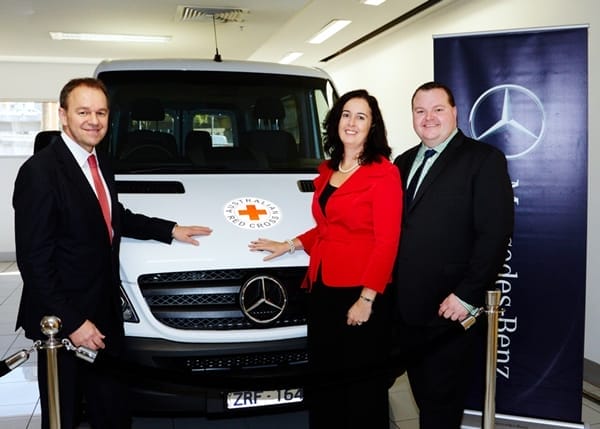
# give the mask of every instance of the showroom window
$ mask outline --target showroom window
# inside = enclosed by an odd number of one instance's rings
[[[5,101],[0,103],[0,156],[16,156],[31,155],[33,152],[33,145],[36,134],[40,131],[45,130],[59,130],[58,102],[17,102]]]

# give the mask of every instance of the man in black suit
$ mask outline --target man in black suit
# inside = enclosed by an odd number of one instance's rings
[[[199,245],[193,237],[211,234],[210,228],[198,226],[182,227],[173,222],[132,213],[118,202],[113,175],[106,159],[94,149],[107,132],[109,111],[107,90],[99,79],[83,78],[70,80],[61,91],[59,113],[63,129],[60,138],[27,160],[20,169],[15,184],[13,199],[17,261],[23,281],[23,289],[16,326],[24,328],[26,337],[34,340],[47,338],[40,332],[40,320],[47,315],[57,315],[62,321],[61,334],[69,337],[73,344],[118,356],[124,334],[120,300],[119,247],[122,236],[140,239],[155,239],[169,244],[173,239]],[[126,407],[125,389],[116,378],[60,349],[58,358],[61,428],[76,428],[79,404],[84,396],[90,424],[95,428],[130,428],[131,420]],[[38,379],[42,409],[42,428],[49,428],[46,363],[46,353],[38,353]]]
[[[486,290],[492,289],[505,257],[513,226],[514,211],[512,187],[504,154],[495,148],[467,137],[457,127],[457,111],[452,93],[446,86],[435,82],[420,85],[412,97],[413,127],[422,142],[396,158],[395,163],[399,168],[404,186],[405,202],[401,238],[395,275],[395,286],[397,293],[398,345],[404,353],[408,377],[419,411],[420,429],[459,429],[470,384],[470,370],[481,336],[482,323],[476,323],[472,329],[464,330],[460,322],[484,305]]]

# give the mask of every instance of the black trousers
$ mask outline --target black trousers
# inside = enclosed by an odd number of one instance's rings
[[[362,287],[328,287],[317,281],[313,286],[309,300],[308,333],[309,361],[312,375],[306,388],[306,398],[309,411],[310,429],[334,428],[339,429],[364,428],[375,429],[389,429],[389,412],[388,391],[390,381],[386,367],[391,335],[389,304],[386,296],[378,296],[373,305],[373,312],[368,322],[358,326],[350,326],[346,324],[348,311],[360,296]]]
[[[468,330],[464,330],[458,322],[439,326],[407,326],[400,322],[394,339],[395,347],[403,361],[415,401],[419,409],[419,429],[460,429],[465,406],[470,390],[477,386],[473,386],[475,371],[482,367],[481,359],[485,354],[485,323],[480,320]]]
[[[85,417],[93,429],[127,429],[131,427],[131,418],[127,405],[128,401],[126,386],[119,381],[110,371],[84,361],[76,357],[73,352],[60,348],[57,354],[60,412],[61,429],[69,429],[76,428],[82,419],[83,413],[82,404],[85,400]],[[38,383],[42,413],[42,429],[49,429],[49,414],[46,351],[42,350],[38,354]]]

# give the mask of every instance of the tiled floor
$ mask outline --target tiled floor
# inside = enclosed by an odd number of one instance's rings
[[[40,413],[36,377],[36,352],[33,352],[27,362],[0,378],[0,429],[38,429],[40,425]],[[277,428],[296,429],[306,429],[308,425],[305,411],[287,414],[263,416],[251,418],[220,420],[210,420],[195,418],[134,418],[134,429],[263,429]],[[15,262],[0,262],[0,361],[21,350],[30,348],[32,343],[24,337],[21,330],[15,332],[14,327],[21,290],[21,281]],[[390,390],[390,429],[418,429],[417,415],[418,416],[406,378],[401,376]],[[584,421],[588,429],[600,429],[600,404],[584,397],[582,411]],[[585,384],[585,390],[600,397],[600,388]]]

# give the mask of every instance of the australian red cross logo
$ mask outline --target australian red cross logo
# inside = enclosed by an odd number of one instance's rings
[[[224,208],[224,216],[229,222],[240,228],[256,230],[269,228],[277,224],[281,219],[281,212],[279,207],[270,201],[261,198],[253,197],[242,197],[229,201]]]

